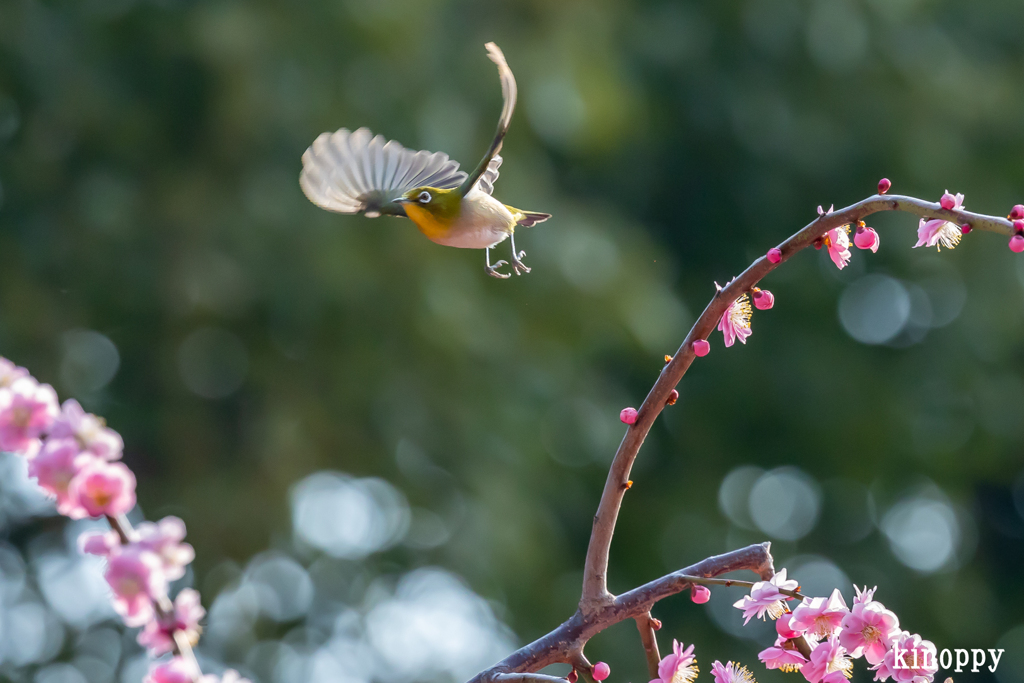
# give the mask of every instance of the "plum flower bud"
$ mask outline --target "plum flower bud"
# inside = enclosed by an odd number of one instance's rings
[[[39,447],[39,437],[51,427],[59,412],[56,392],[47,384],[40,385],[35,379],[29,376],[23,376],[13,381],[9,386],[0,388],[0,450],[31,456],[35,454]]]
[[[170,660],[152,666],[147,676],[143,679],[143,683],[191,683],[198,674],[190,663],[181,657],[176,656]]]
[[[1011,220],[1015,220],[1024,219],[1024,205],[1016,204],[1012,209],[1008,217]]]
[[[1016,234],[1010,238],[1009,242],[1009,246],[1010,250],[1016,253],[1024,252],[1024,237],[1020,234]]]
[[[710,344],[705,340],[695,340],[692,345],[695,355],[699,357],[703,357],[707,355],[710,351]]]
[[[858,248],[866,250],[869,249],[875,254],[879,248],[880,240],[878,234],[873,228],[868,227],[861,221],[857,226],[854,238],[854,243]]]
[[[198,641],[200,631],[199,622],[206,613],[200,602],[200,596],[197,590],[186,588],[179,593],[175,600],[173,613],[165,618],[159,616],[146,624],[145,628],[139,633],[137,640],[140,645],[148,649],[152,656],[157,656],[173,650],[175,645],[173,634],[175,630],[182,631],[193,645]]]
[[[965,224],[961,226],[961,232],[964,236],[972,231],[972,227],[969,224]]]
[[[755,307],[760,310],[768,310],[772,308],[774,304],[774,296],[769,290],[762,290],[758,288],[754,288],[752,291],[752,296]]]
[[[940,199],[940,205],[943,209],[948,210],[953,210],[956,205],[956,199],[954,195],[948,192],[948,190],[944,192],[944,193]]]
[[[878,194],[883,195],[891,188],[891,184],[890,180],[886,178],[882,178],[878,183]]]
[[[673,389],[670,394],[666,402],[667,405],[674,405],[678,401],[679,395],[679,390]]]
[[[173,516],[168,516],[156,523],[148,522],[141,522],[137,528],[139,538],[138,542],[139,546],[156,554],[164,563],[164,572],[169,580],[174,581],[184,576],[186,566],[192,562],[195,556],[193,547],[189,544],[182,542],[186,534],[185,524],[180,518]]]
[[[122,616],[126,625],[130,627],[142,626],[154,618],[154,601],[166,594],[167,583],[160,560],[155,554],[132,545],[112,554],[108,559],[108,567],[104,577],[115,595],[113,600],[115,611]]]
[[[66,438],[60,439],[49,438],[40,451],[28,464],[28,475],[37,479],[39,486],[50,495],[55,496],[58,513],[75,519],[86,518],[87,513],[70,489],[71,483],[83,468],[97,459],[90,454],[81,454],[78,443],[74,440]]]
[[[1024,220],[1014,220],[1012,223],[1015,232],[1019,234],[1024,233]]]
[[[135,475],[121,462],[110,463],[95,459],[80,470],[71,481],[68,487],[69,496],[79,504],[89,517],[116,516],[127,513],[135,506],[136,500],[135,492],[136,482]]]
[[[60,416],[56,420],[50,433],[50,437],[73,438],[79,443],[81,449],[106,460],[116,460],[120,458],[123,447],[123,442],[119,434],[105,426],[103,419],[85,412],[77,401],[70,399],[63,404]]]
[[[610,668],[608,664],[602,661],[603,662],[598,662],[594,665],[592,673],[593,678],[597,681],[602,681],[608,678],[610,674]]]
[[[780,249],[776,248],[772,248],[767,251],[766,257],[769,262],[773,264],[777,264],[781,262],[782,258],[782,253]]]
[[[620,412],[620,421],[628,425],[632,425],[637,421],[638,412],[635,408],[627,407]]]
[[[703,604],[709,601],[711,594],[710,590],[706,586],[698,585],[693,585],[691,588],[691,600],[697,604]]]
[[[575,669],[574,669],[568,674],[567,679],[568,683],[576,683],[578,679],[578,675]]]

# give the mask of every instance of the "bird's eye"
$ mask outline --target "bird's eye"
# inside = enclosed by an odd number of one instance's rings
[[[423,191],[417,196],[417,201],[424,204],[431,202],[431,195],[428,191]]]

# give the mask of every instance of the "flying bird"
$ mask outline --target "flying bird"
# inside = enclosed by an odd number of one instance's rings
[[[523,262],[525,251],[517,252],[513,235],[517,226],[529,227],[549,219],[551,214],[521,210],[504,204],[491,196],[502,160],[499,153],[511,120],[517,97],[516,82],[501,50],[493,43],[486,43],[487,55],[498,67],[504,102],[496,133],[484,157],[470,175],[459,169],[459,164],[442,152],[414,151],[363,128],[353,132],[343,128],[333,133],[322,133],[304,153],[300,184],[307,198],[316,205],[329,211],[373,217],[384,215],[408,217],[427,238],[440,245],[485,250],[486,273],[497,278],[509,278],[498,269],[508,264],[504,259],[491,264],[490,250],[508,238],[511,246],[511,268],[518,275],[531,271]]]

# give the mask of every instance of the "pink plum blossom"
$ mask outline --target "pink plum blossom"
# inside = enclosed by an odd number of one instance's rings
[[[17,366],[11,361],[0,356],[0,390],[10,386],[17,380],[25,377],[29,377],[29,373],[27,369]]]
[[[724,666],[720,661],[716,660],[712,665],[711,672],[714,678],[715,683],[756,683],[752,674],[746,667],[730,661]]]
[[[193,665],[181,657],[177,656],[170,660],[152,665],[148,675],[143,679],[143,683],[191,683],[199,674]]]
[[[139,644],[148,649],[152,656],[157,656],[173,650],[174,646],[173,632],[176,630],[184,632],[186,636],[193,644],[198,641],[199,631],[199,621],[207,614],[201,604],[199,592],[187,587],[179,593],[174,602],[174,612],[166,619],[158,617],[148,622],[137,638]]]
[[[862,589],[855,585],[854,586],[855,592],[854,605],[872,602],[874,594],[877,590],[877,586],[869,589],[866,586]]]
[[[876,231],[860,222],[856,229],[854,237],[854,244],[859,248],[865,250],[870,249],[873,253],[877,253],[880,243],[880,239]]]
[[[711,596],[711,591],[706,586],[698,585],[693,585],[691,588],[691,600],[697,604],[704,604],[708,602]]]
[[[845,616],[849,614],[849,610],[841,594],[838,589],[834,589],[829,598],[819,597],[805,599],[793,612],[791,627],[795,630],[811,632],[817,639],[827,638],[832,635],[841,625]]]
[[[662,658],[658,668],[658,678],[654,679],[649,683],[692,683],[696,678],[699,672],[693,652],[695,648],[692,644],[684,650],[683,643],[673,639],[673,652]]]
[[[786,647],[787,639],[779,636],[774,646],[768,648],[759,653],[759,660],[769,669],[779,669],[785,672],[793,672],[799,670],[808,660],[798,651],[794,649],[790,649]]]
[[[840,642],[854,659],[864,656],[868,663],[875,665],[882,662],[895,637],[900,636],[899,623],[897,616],[878,601],[855,603],[851,612],[846,615],[841,623]]]
[[[781,262],[782,258],[782,253],[780,249],[776,248],[772,248],[768,250],[766,256],[768,261],[773,264],[777,264]]]
[[[108,564],[105,577],[114,594],[113,604],[116,612],[122,616],[126,625],[130,627],[142,626],[155,617],[154,602],[166,593],[167,584],[160,559],[152,552],[130,545],[110,555],[107,560]]]
[[[184,576],[186,566],[193,561],[195,555],[193,547],[189,544],[182,542],[186,534],[186,528],[184,523],[180,518],[173,516],[168,516],[156,523],[148,522],[143,522],[138,525],[137,530],[139,538],[138,542],[140,546],[155,553],[164,562],[164,571],[168,579],[172,581]]]
[[[763,619],[766,613],[773,619],[777,619],[785,613],[784,601],[791,599],[778,591],[783,590],[794,591],[798,589],[798,582],[794,580],[787,580],[786,575],[787,570],[783,568],[768,581],[759,581],[754,584],[749,595],[736,602],[733,606],[742,610],[746,625],[754,615]]]
[[[836,673],[842,673],[844,678],[848,678],[853,664],[847,656],[845,648],[840,644],[837,637],[833,636],[818,644],[812,651],[808,663],[801,668],[801,672],[809,683],[818,683],[830,675]]]
[[[926,220],[922,218],[919,223],[918,240],[914,247],[926,246],[930,247],[935,246],[940,252],[942,246],[952,250],[958,245],[963,233],[961,229],[954,223],[941,219]],[[963,209],[964,195],[960,194],[953,196],[948,193],[943,196],[944,200],[948,195],[953,203],[948,209]]]
[[[592,675],[596,681],[604,681],[610,674],[610,668],[608,664],[604,662],[598,662],[593,666]]]
[[[620,421],[628,425],[634,424],[637,420],[638,412],[635,408],[628,407],[620,410]]]
[[[1012,208],[1010,214],[1006,217],[1010,220],[1017,220],[1024,219],[1024,205],[1018,204]]]
[[[757,288],[752,289],[752,297],[755,307],[760,310],[768,310],[772,308],[774,304],[774,296],[770,291]]]
[[[49,437],[37,455],[28,462],[28,475],[36,478],[39,486],[48,493],[55,496],[58,513],[76,519],[80,519],[88,515],[70,489],[71,483],[83,468],[95,460],[94,456],[81,453],[77,441],[67,438],[57,439]]]
[[[828,250],[828,254],[837,267],[841,270],[847,266],[850,260],[852,255],[850,251],[849,226],[845,225],[830,230],[825,233],[823,240]]]
[[[59,438],[70,437],[77,440],[82,450],[90,452],[97,456],[106,460],[116,460],[120,458],[123,447],[123,441],[118,433],[105,426],[104,420],[84,411],[78,402],[70,398],[63,404],[61,412],[53,426],[50,436]]]
[[[891,677],[898,683],[930,683],[938,669],[937,649],[933,643],[922,639],[920,635],[908,633],[904,631],[896,635],[890,648],[882,661],[871,668],[875,673],[874,681],[886,681]]]
[[[106,515],[113,516],[124,514],[131,510],[136,502],[135,490],[136,484],[135,476],[123,463],[117,462],[111,463],[94,458],[75,475],[68,487],[68,495],[79,504],[87,516],[98,517]]]
[[[1015,253],[1019,253],[1024,252],[1024,237],[1020,234],[1016,234],[1011,237],[1008,245],[1010,250]]]
[[[0,388],[0,450],[31,456],[35,454],[39,447],[39,437],[50,428],[59,412],[56,393],[50,385],[40,383],[27,375],[14,380],[9,386]]]
[[[703,357],[707,355],[710,351],[710,344],[705,340],[699,339],[701,340],[695,340],[692,345],[695,355],[699,357]]]
[[[730,305],[724,313],[718,325],[718,330],[723,332],[726,347],[731,347],[737,340],[744,344],[747,337],[751,334],[750,319],[752,312],[747,294],[743,294]]]
[[[88,532],[81,535],[78,540],[79,550],[85,554],[91,554],[106,557],[120,548],[120,539],[116,531],[111,530],[103,532]]]
[[[941,208],[948,211],[958,207],[962,203],[963,197],[962,195],[953,196],[947,189],[940,199],[940,204]]]

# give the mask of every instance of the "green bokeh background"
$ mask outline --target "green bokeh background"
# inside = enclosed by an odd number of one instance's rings
[[[432,564],[452,570],[492,603],[522,643],[546,633],[574,611],[590,525],[611,456],[623,431],[617,411],[639,402],[715,288],[816,215],[817,204],[843,206],[871,194],[882,175],[900,192],[935,199],[947,188],[967,194],[967,208],[1001,215],[1024,196],[1024,5],[1010,0],[752,0],[744,2],[337,0],[318,2],[130,0],[0,0],[0,350],[67,396],[84,386],[67,367],[68,331],[95,329],[117,345],[121,366],[109,385],[77,397],[122,433],[147,516],[181,515],[196,549],[195,580],[208,606],[225,581],[220,567],[290,543],[289,487],[323,468],[383,478],[448,524],[452,539],[428,551],[403,545],[373,557],[368,571],[385,575]],[[722,478],[741,465],[797,467],[822,485],[821,517],[810,533],[797,541],[773,540],[778,568],[797,555],[827,557],[858,583],[875,584],[906,627],[946,647],[1006,647],[1000,682],[1024,681],[1021,574],[1024,557],[1024,264],[1000,237],[973,233],[954,252],[911,251],[916,223],[910,215],[879,216],[880,253],[857,252],[841,274],[819,253],[803,253],[764,283],[777,297],[773,311],[756,313],[749,343],[726,350],[716,334],[710,356],[696,363],[639,456],[612,550],[610,588],[622,591],[705,556],[772,537],[729,520],[717,501]],[[520,234],[532,274],[504,282],[485,277],[482,253],[434,246],[405,221],[333,215],[306,202],[297,183],[302,151],[322,131],[364,126],[411,147],[442,150],[471,167],[487,144],[500,106],[500,89],[482,45],[492,39],[504,49],[521,91],[496,194],[506,203],[555,214],[549,222]],[[907,284],[948,283],[967,303],[952,324],[868,346],[849,337],[836,314],[844,290],[867,273],[887,274]],[[899,561],[874,525],[898,501],[923,490],[956,511],[964,537],[955,562],[938,572],[919,574]],[[226,398],[202,399],[183,382],[182,343],[197,330],[213,328],[242,345],[245,382]],[[738,658],[772,681],[754,661],[759,645],[724,634],[703,609],[677,597],[658,606],[664,651],[672,636],[697,644],[701,663]],[[647,680],[636,630],[626,623],[597,638],[586,652],[611,664],[615,681]],[[0,536],[21,547],[54,519],[0,528]]]

